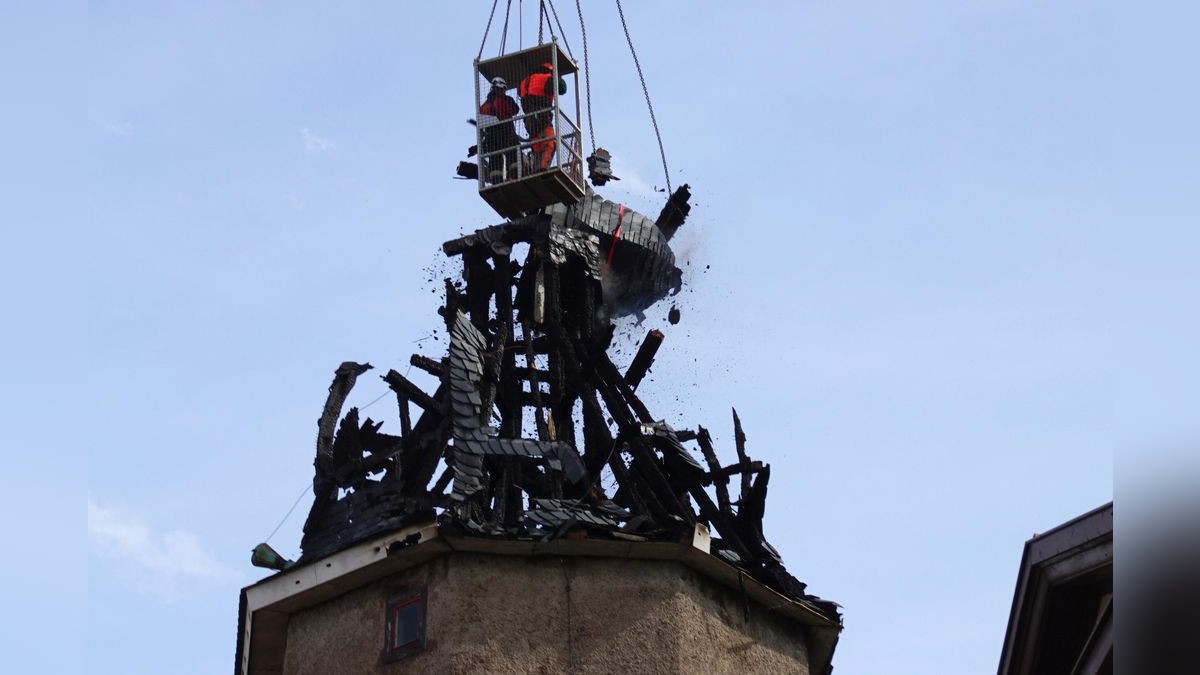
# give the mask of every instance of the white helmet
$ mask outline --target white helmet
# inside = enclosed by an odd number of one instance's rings
[[[502,89],[507,89],[508,86],[507,83],[503,77],[498,76],[491,79],[492,86]]]

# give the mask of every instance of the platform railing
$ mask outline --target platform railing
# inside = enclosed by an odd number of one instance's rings
[[[479,189],[518,180],[546,171],[560,169],[574,182],[582,188],[583,182],[582,133],[577,123],[560,110],[555,116],[553,110],[540,110],[529,113],[520,113],[507,120],[482,118],[478,120],[480,144],[478,156],[479,165]],[[553,115],[554,122],[553,153],[545,167],[539,166],[536,149],[547,139],[520,135],[522,130],[526,131],[525,122],[529,117]]]

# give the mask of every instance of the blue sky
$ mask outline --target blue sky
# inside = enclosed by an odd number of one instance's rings
[[[1194,181],[1196,94],[1183,40],[1197,17],[1083,1],[625,3],[661,128],[674,185],[690,183],[696,206],[674,243],[686,274],[679,326],[665,325],[666,303],[647,313],[668,335],[652,374],[639,390],[650,409],[677,427],[708,426],[725,458],[733,454],[729,407],[738,407],[753,455],[773,465],[766,534],[810,591],[843,604],[847,626],[834,661],[839,673],[978,673],[995,669],[1024,540],[1113,498],[1113,447],[1155,447],[1151,467],[1176,467],[1194,433],[1196,319],[1185,310],[1194,294],[1195,207],[1180,196]],[[86,229],[79,237],[88,359],[82,373],[88,502],[88,671],[96,673],[227,673],[233,659],[238,588],[263,576],[247,560],[311,480],[316,423],[333,369],[346,359],[404,371],[411,352],[440,356],[437,285],[449,271],[440,242],[500,220],[451,170],[473,139],[471,66],[491,4],[482,1],[441,3],[97,2],[89,4],[86,56]],[[612,3],[586,3],[597,144],[612,150],[621,180],[602,193],[652,215],[661,207],[662,170],[637,79]],[[285,555],[296,556],[307,496],[270,542]],[[348,402],[363,407],[387,391],[381,380],[366,375]],[[364,410],[395,432],[394,403],[387,397]],[[572,3],[558,2],[573,51],[582,52]],[[628,345],[646,329],[622,326]],[[525,45],[534,31],[527,2]]]

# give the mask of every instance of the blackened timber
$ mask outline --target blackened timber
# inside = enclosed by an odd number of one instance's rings
[[[432,478],[438,463],[442,458],[446,443],[450,436],[450,420],[443,406],[448,406],[449,385],[443,382],[432,397],[436,403],[434,407],[423,414],[414,425],[412,433],[404,438],[404,447],[405,463],[408,470],[403,480],[405,493],[423,490]]]
[[[409,407],[409,400],[407,396],[400,392],[396,392],[398,409],[401,425],[401,432],[402,436],[408,436],[411,432],[411,417]]]
[[[572,386],[565,391],[557,409],[552,410],[555,427],[555,439],[566,442],[574,446],[576,442],[573,412],[575,404],[578,399],[578,394],[574,384],[578,380],[572,380]]]
[[[516,367],[513,373],[518,380],[527,380],[531,382],[535,381],[542,381],[547,379],[549,375],[548,371],[540,370],[529,367]]]
[[[739,501],[744,500],[751,490],[751,473],[749,470],[750,461],[745,448],[746,436],[744,432],[738,415],[736,409],[731,409],[733,418],[735,434],[735,443],[740,465],[746,469],[741,474],[741,489],[739,497]]]
[[[445,306],[438,311],[445,321],[447,333],[449,333],[458,311],[462,309],[466,304],[466,300],[462,293],[459,292],[449,277],[443,279],[446,296]]]
[[[417,404],[425,411],[437,412],[439,407],[436,401],[422,390],[415,384],[394,370],[390,370],[382,378],[394,392]]]
[[[491,246],[494,242],[509,245],[528,240],[540,231],[548,229],[548,223],[542,215],[538,214],[507,223],[480,229],[473,233],[444,243],[442,247],[444,253],[448,256],[455,256],[477,246],[484,245]]]
[[[548,262],[543,267],[545,275],[547,314],[546,319],[546,331],[552,347],[548,355],[548,361],[550,376],[550,408],[556,408],[561,399],[565,385],[564,355],[562,351],[566,342],[563,325],[563,308],[561,304],[562,291],[560,269],[558,265]]]
[[[388,467],[398,456],[403,451],[404,445],[404,441],[400,440],[391,447],[358,462],[350,469],[362,475],[370,474]]]
[[[599,373],[597,388],[605,402],[606,407],[621,431],[620,437],[626,441],[638,467],[642,468],[659,501],[663,503],[672,514],[681,518],[689,525],[695,522],[691,509],[680,502],[665,474],[653,450],[642,434],[640,425],[633,416],[626,400],[616,386],[603,373]],[[612,371],[613,378],[623,383],[622,378],[605,356],[601,356],[598,363],[607,365]]]
[[[492,294],[492,280],[493,270],[487,263],[482,251],[474,249],[463,252],[463,275],[466,280],[466,306],[471,322],[479,332],[485,336],[489,334],[490,307]]]
[[[520,388],[516,375],[515,356],[512,349],[514,336],[513,319],[511,266],[509,256],[506,254],[493,256],[496,314],[497,312],[495,346],[498,353],[499,397],[501,401],[501,418],[500,435],[513,438],[520,436],[522,422],[522,407],[518,399]]]
[[[688,201],[691,195],[688,184],[683,184],[671,195],[656,221],[656,225],[668,240],[672,238],[678,229],[684,222],[689,212],[691,207]]]
[[[421,369],[434,376],[440,378],[444,377],[445,371],[445,367],[442,362],[431,358],[416,354],[413,354],[410,358],[410,364]]]
[[[626,372],[624,378],[631,388],[636,390],[638,385],[648,372],[652,364],[656,354],[664,339],[664,334],[656,329],[651,329],[647,334],[634,358]]]
[[[596,398],[596,393],[595,389],[589,389],[581,395],[585,440],[585,451],[583,457],[584,463],[589,475],[597,476],[611,455],[615,453],[615,444],[601,408]]]
[[[531,400],[525,404],[534,406],[534,414],[535,424],[539,434],[539,438],[544,438],[543,431],[546,427],[543,412],[541,408],[540,389],[539,371],[532,367],[535,362],[536,352],[532,335],[531,320],[525,320],[522,325],[526,359],[527,363],[531,366],[531,370],[529,379],[531,390],[530,394]]]
[[[723,467],[719,469],[704,474],[701,478],[701,485],[715,484],[723,481],[727,482],[729,476],[748,472],[752,474],[762,471],[765,466],[763,462],[756,460],[749,462],[749,466],[744,466],[740,463]]]
[[[728,489],[728,476],[716,476],[721,466],[714,449],[709,431],[701,425],[697,433],[697,440],[707,464],[714,475],[713,483],[717,495],[720,512],[731,513],[731,504]]]
[[[440,496],[445,496],[447,488],[453,478],[453,469],[448,465],[442,473],[429,491],[431,495]]]
[[[387,453],[393,450],[395,445],[400,441],[400,437],[379,432],[383,422],[374,422],[369,416],[364,422],[359,431],[359,441],[364,451],[374,455],[381,453]]]
[[[613,452],[609,458],[608,463],[622,489],[626,490],[631,500],[639,512],[649,514],[655,522],[664,525],[671,522],[675,517],[662,502],[656,494],[654,489],[645,476],[637,472],[632,471],[626,466],[623,458],[619,452]]]
[[[702,517],[714,523],[722,538],[727,545],[740,555],[746,558],[750,558],[749,551],[738,533],[731,515],[728,511],[723,511],[713,504],[711,499],[701,486],[695,485],[690,490],[691,496],[695,501]]]
[[[615,387],[622,399],[636,415],[638,420],[645,423],[651,423],[655,421],[649,411],[636,395],[615,366],[605,353],[600,353],[596,361],[596,368],[601,379]]]
[[[336,471],[349,462],[361,459],[363,450],[359,438],[359,422],[358,411],[357,407],[352,407],[341,421],[332,448],[332,467]]]
[[[332,447],[334,439],[334,431],[337,424],[341,409],[358,376],[373,367],[368,363],[360,364],[350,361],[342,363],[336,370],[334,378],[329,387],[329,394],[318,422],[317,455],[316,462],[320,471],[322,463],[327,463],[333,459]]]
[[[501,417],[500,432],[502,436],[513,438],[520,436],[523,419],[523,407],[519,400],[520,387],[515,372],[515,356],[512,349],[514,337],[512,296],[513,292],[512,263],[507,252],[493,256],[493,260],[497,322],[496,348],[499,352],[499,380],[498,387],[501,404]],[[501,473],[500,491],[497,496],[497,510],[505,526],[517,525],[523,507],[520,489],[516,485],[522,468],[515,458],[507,457],[501,460],[503,467]]]

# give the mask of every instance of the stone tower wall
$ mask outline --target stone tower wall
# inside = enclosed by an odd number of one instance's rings
[[[674,561],[594,558],[521,557],[458,553],[437,558],[294,614],[288,623],[284,675],[324,675],[338,673],[560,673],[651,673],[655,672],[724,673],[769,672],[808,673],[808,657],[801,627]],[[382,657],[387,599],[423,586],[427,588],[427,648],[422,652],[388,664]]]

